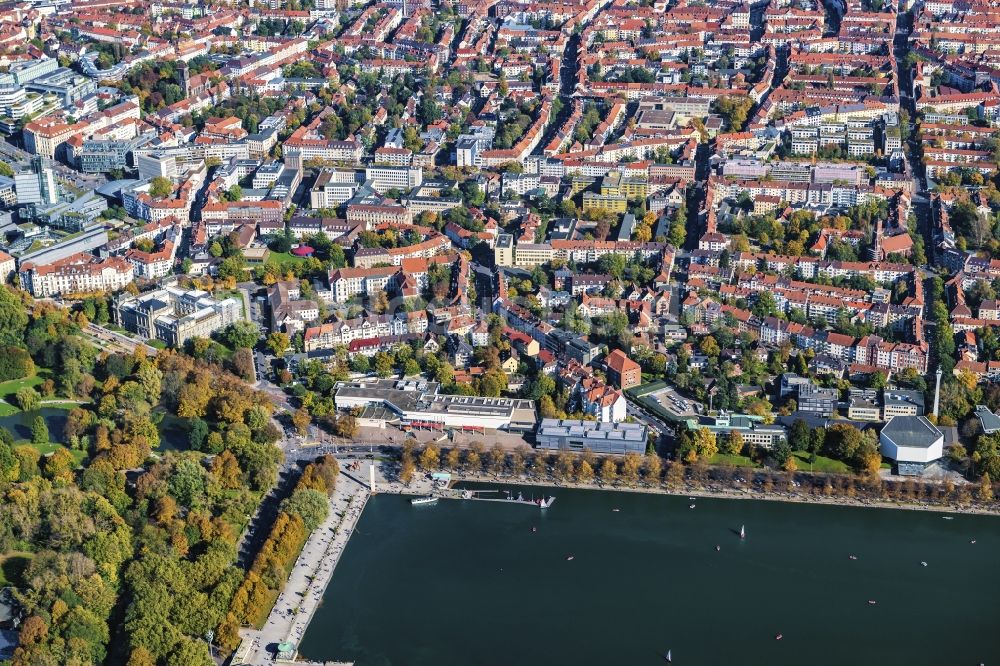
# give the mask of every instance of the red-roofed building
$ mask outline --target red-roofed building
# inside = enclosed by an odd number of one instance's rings
[[[608,378],[622,390],[637,386],[641,383],[641,368],[639,364],[629,358],[625,353],[620,350],[615,350],[609,354],[605,360],[605,364],[608,370]]]

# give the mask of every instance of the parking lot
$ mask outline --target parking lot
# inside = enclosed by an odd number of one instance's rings
[[[641,396],[636,401],[655,412],[657,407],[663,411],[670,420],[678,421],[696,417],[704,412],[704,405],[681,395],[671,388],[666,387]]]

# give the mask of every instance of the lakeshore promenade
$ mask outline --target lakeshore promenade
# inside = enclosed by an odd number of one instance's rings
[[[367,477],[368,461],[362,461],[361,471],[355,474],[342,470],[338,476],[335,489],[329,500],[330,509],[327,519],[312,532],[295,563],[283,590],[277,599],[264,625],[260,630],[246,629],[241,632],[244,641],[251,641],[251,647],[246,650],[240,663],[255,666],[289,663],[275,658],[275,647],[282,643],[299,644],[322,599],[333,573],[371,494],[369,484],[361,479]],[[422,480],[405,487],[397,483],[392,483],[376,472],[376,491],[398,494],[424,494],[431,491],[430,481]],[[296,662],[308,666],[309,662]],[[342,465],[351,462],[341,460]]]
[[[596,481],[584,483],[518,476],[452,472],[452,485],[463,482],[486,484],[508,484],[514,486],[524,486],[632,493],[724,499],[770,501],[803,504],[889,509],[977,515],[1000,516],[1000,505],[994,504],[986,508],[980,504],[958,504],[953,502],[907,501],[861,496],[852,497],[819,495],[805,492],[784,492],[777,490],[768,492],[747,488],[725,488],[706,486],[699,487],[684,485],[675,488],[662,485],[652,486],[641,483],[630,485],[623,483],[603,484]]]

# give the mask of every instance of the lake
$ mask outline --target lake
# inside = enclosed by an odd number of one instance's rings
[[[0,427],[5,427],[13,434],[15,441],[24,440],[31,440],[31,426],[36,416],[42,416],[45,421],[49,431],[51,440],[60,442],[64,439],[63,434],[69,410],[51,407],[43,407],[39,409],[27,412],[18,412],[0,418]]]
[[[560,489],[548,490],[559,497],[549,510],[487,502],[441,500],[434,506],[412,507],[406,497],[379,494],[370,500],[300,647],[302,657],[319,660],[356,660],[357,666],[450,665],[657,664],[669,648],[675,664],[745,664],[833,666],[846,664],[923,665],[998,663],[1000,644],[995,600],[1000,590],[995,568],[1000,538],[1000,520],[994,517],[958,515],[946,521],[940,513],[722,499],[697,499],[692,510],[686,497]],[[746,525],[746,540],[738,537],[739,526]],[[524,488],[525,496],[541,490]]]

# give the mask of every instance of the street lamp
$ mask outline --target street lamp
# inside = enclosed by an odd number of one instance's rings
[[[214,640],[214,631],[210,629],[204,633],[204,638],[209,647],[210,651],[210,655],[211,659],[215,660],[213,640]]]

